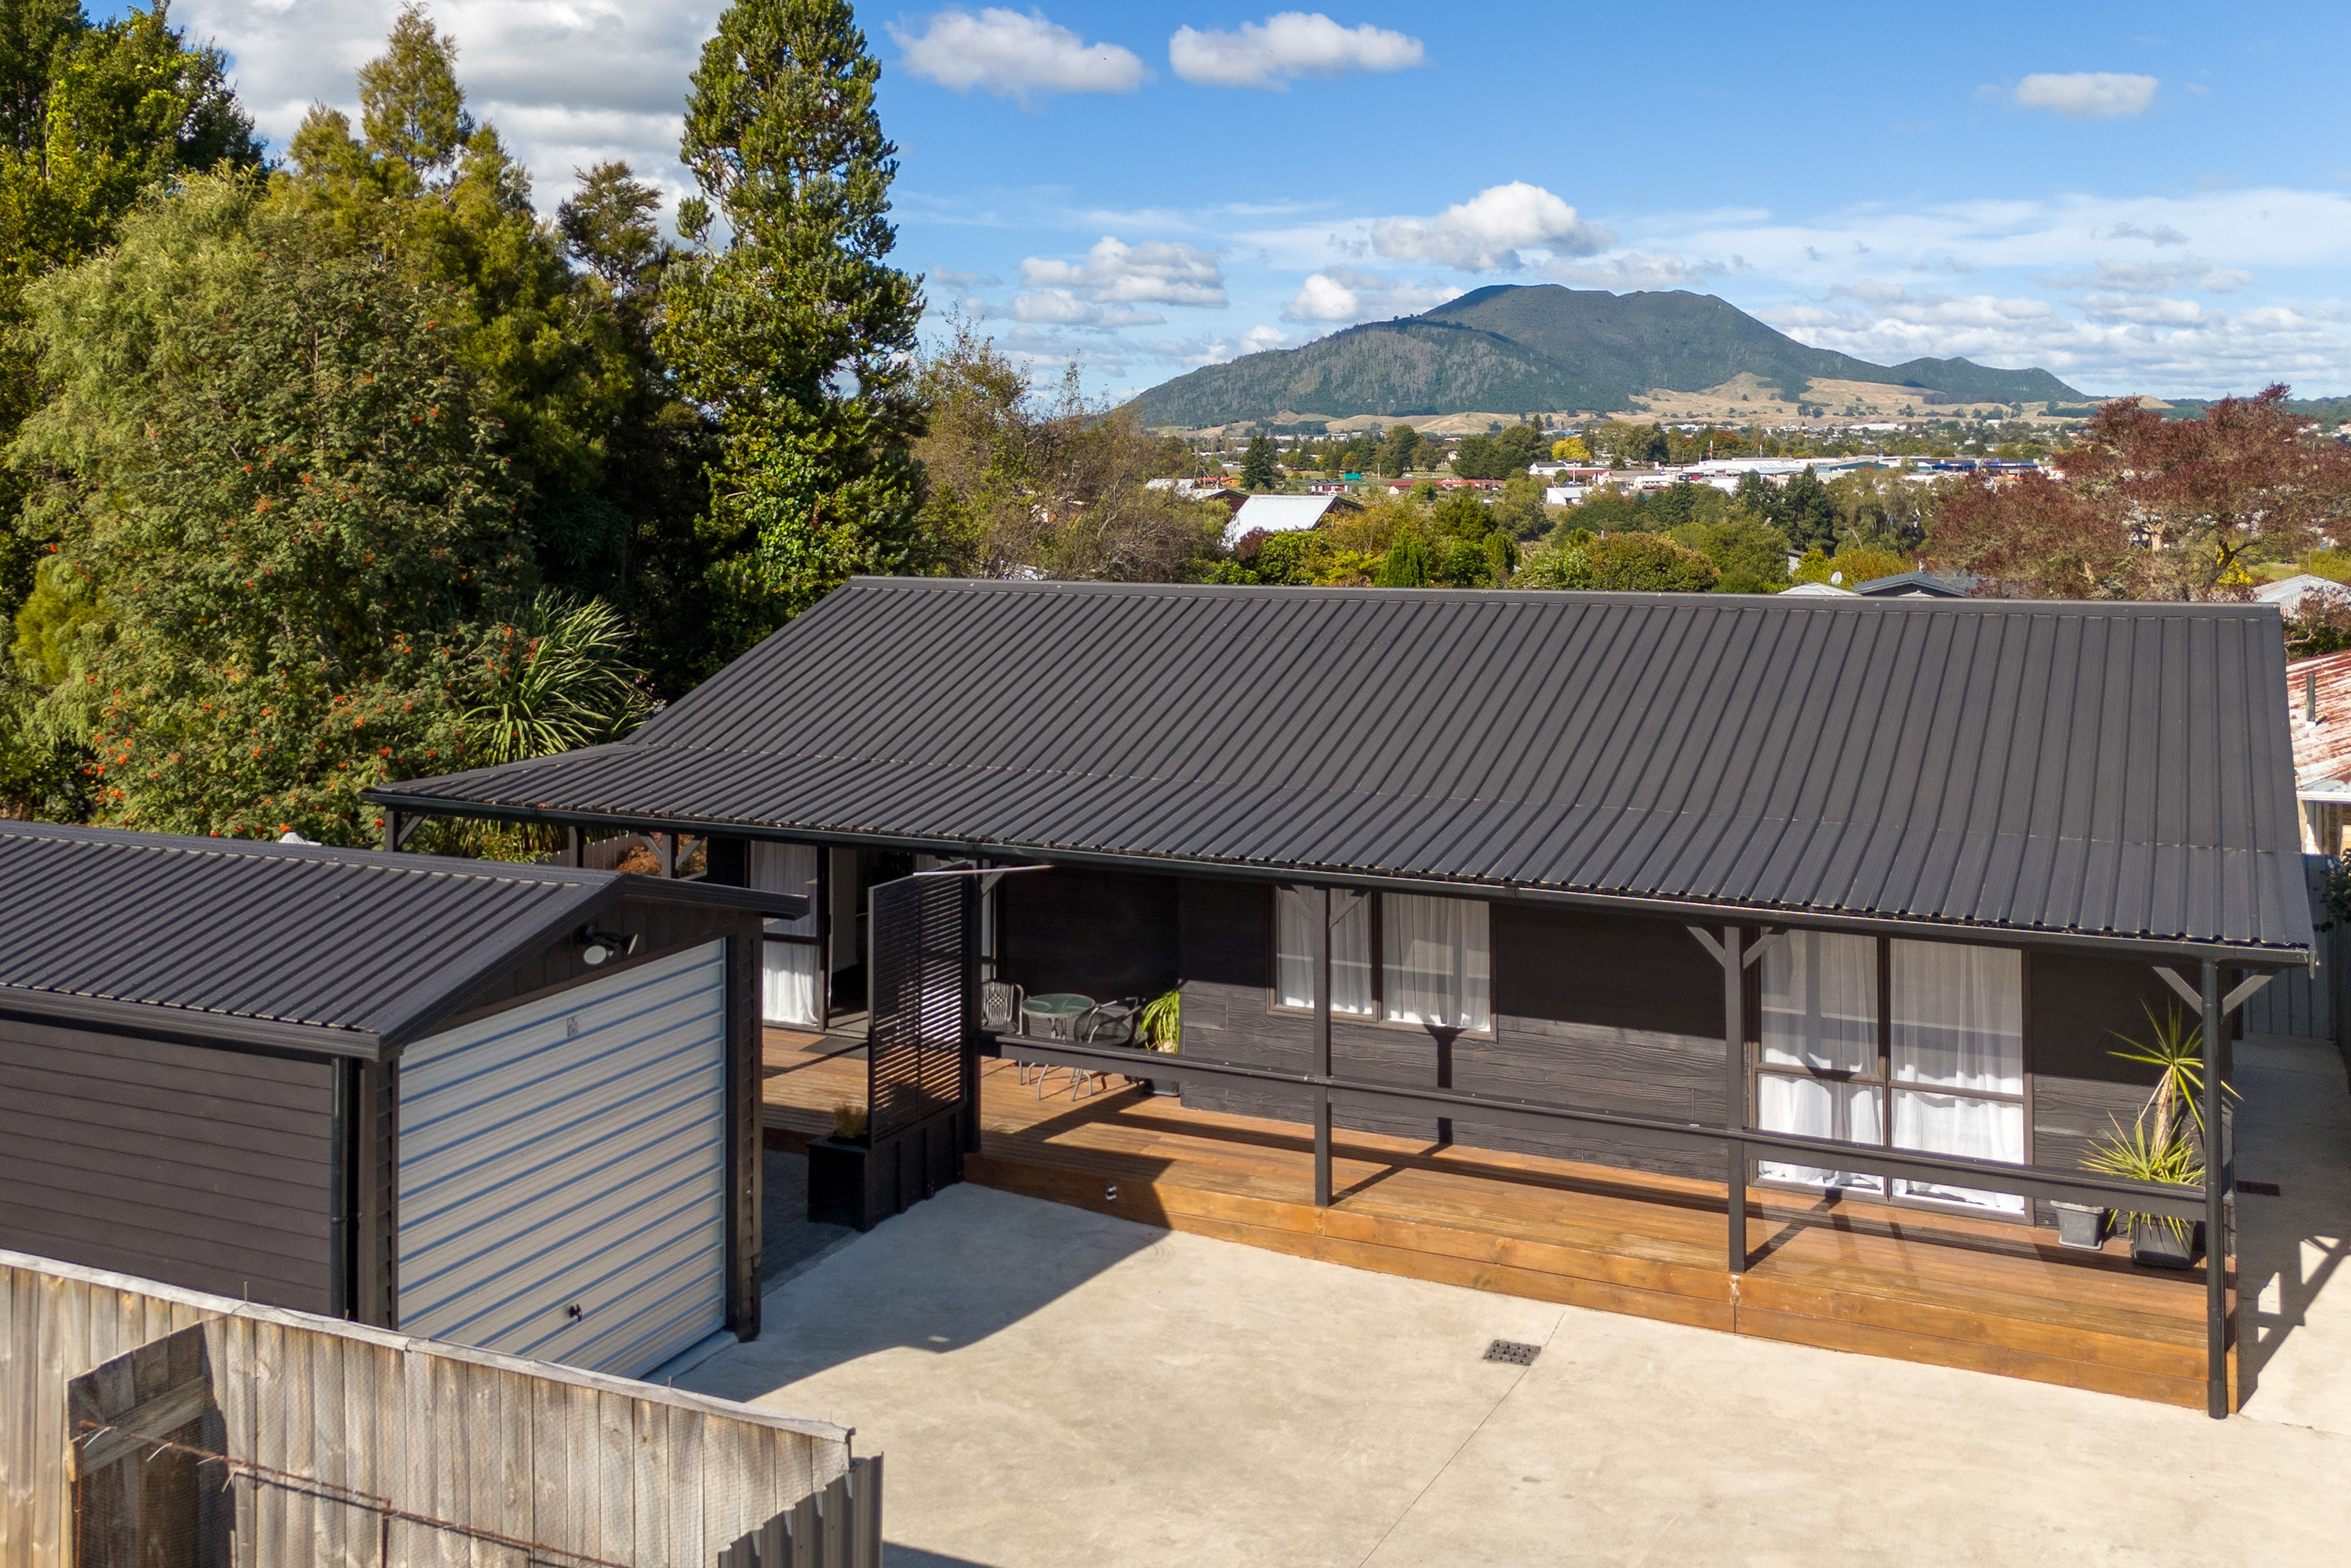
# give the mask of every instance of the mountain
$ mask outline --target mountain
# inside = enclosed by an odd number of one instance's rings
[[[2085,401],[2085,396],[2043,370],[2000,371],[1960,360],[1919,359],[1888,368],[1800,343],[1717,298],[1682,291],[1617,294],[1545,285],[1485,287],[1416,317],[1355,326],[1295,350],[1270,350],[1189,372],[1141,394],[1144,423],[1188,427],[1266,419],[1288,410],[1322,417],[1492,412],[1618,410],[1652,388],[1698,392],[1748,372],[1794,395],[1813,380],[1840,380],[1912,387],[1950,402]]]

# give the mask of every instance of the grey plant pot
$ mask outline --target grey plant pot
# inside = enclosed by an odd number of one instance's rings
[[[2056,1212],[2060,1243],[2064,1247],[2085,1249],[2098,1249],[2102,1247],[2105,1232],[2106,1210],[2101,1207],[2054,1201],[2051,1206]]]

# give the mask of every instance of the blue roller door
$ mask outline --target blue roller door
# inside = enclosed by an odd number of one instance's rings
[[[577,987],[420,1041],[406,1050],[399,1068],[398,1292],[401,1331],[624,1375],[642,1374],[724,1325],[726,1261],[725,944],[715,943]]]

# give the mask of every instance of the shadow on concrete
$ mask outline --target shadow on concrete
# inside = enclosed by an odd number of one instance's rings
[[[930,1551],[885,1540],[883,1555],[884,1568],[997,1568],[992,1564],[982,1563],[978,1561]]]
[[[808,1163],[806,1155],[770,1149],[763,1152],[760,1274],[764,1285],[855,1232],[848,1227],[812,1221],[808,1218]]]
[[[2351,1289],[2335,1282],[2351,1259],[2351,1092],[2346,1092],[2342,1061],[2330,1042],[2257,1037],[2240,1043],[2233,1082],[2242,1098],[2237,1115],[2237,1177],[2278,1186],[2277,1196],[2240,1192],[2237,1204],[2241,1401],[2251,1399],[2289,1343],[2303,1334],[2335,1335],[2341,1312],[2314,1315],[2322,1292]],[[2351,1343],[2328,1347],[2319,1360],[2335,1364],[2351,1357]],[[2351,1408],[2345,1408],[2336,1419],[2351,1424]],[[2296,1358],[2309,1360],[2310,1346],[2301,1346]]]

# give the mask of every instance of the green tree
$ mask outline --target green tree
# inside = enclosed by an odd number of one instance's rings
[[[315,107],[290,141],[291,165],[275,197],[306,214],[309,231],[327,243],[391,255],[411,280],[437,298],[431,319],[454,329],[461,361],[490,399],[501,448],[532,497],[525,520],[542,575],[568,591],[626,600],[631,521],[613,492],[643,491],[645,476],[665,466],[640,449],[615,486],[615,434],[659,419],[645,395],[664,379],[648,361],[649,325],[640,306],[633,349],[622,305],[630,289],[609,283],[592,267],[575,273],[567,256],[568,239],[535,214],[528,173],[508,155],[496,128],[475,121],[457,78],[455,45],[413,3],[399,15],[381,55],[360,68],[360,132],[338,110]],[[630,205],[651,193],[622,197],[608,176],[604,187],[586,193],[602,220],[601,243],[623,243]]]
[[[1813,549],[1834,553],[1838,545],[1837,513],[1834,500],[1809,464],[1772,497],[1768,515],[1798,553]]]
[[[36,716],[47,731],[86,747],[94,814],[122,825],[200,833],[274,834],[288,827],[332,842],[366,842],[378,821],[356,792],[376,781],[465,763],[462,715],[489,678],[496,628],[527,611],[532,568],[519,524],[524,494],[495,446],[500,432],[432,294],[385,256],[326,245],[305,216],[267,200],[254,176],[194,176],[125,221],[115,247],[29,290],[30,336],[50,398],[23,429],[11,456],[43,484],[30,509],[56,543],[19,623],[18,659],[37,661],[46,692]]]
[[[1268,434],[1261,430],[1251,436],[1244,456],[1241,473],[1243,487],[1252,491],[1276,489],[1280,482],[1280,466],[1275,443]]]
[[[1417,432],[1409,424],[1400,424],[1388,434],[1379,451],[1377,465],[1379,473],[1390,477],[1400,477],[1410,472],[1416,461],[1420,460],[1422,441]]]
[[[737,0],[722,15],[694,76],[681,152],[703,193],[679,208],[680,232],[698,247],[669,268],[659,341],[685,395],[716,415],[720,445],[713,478],[712,514],[735,550],[719,575],[731,653],[809,606],[853,572],[907,572],[927,569],[934,554],[919,528],[919,475],[907,448],[920,426],[912,351],[924,305],[917,279],[887,264],[896,235],[887,217],[896,148],[883,137],[873,99],[880,68],[843,0]]]
[[[1740,508],[1720,520],[1691,522],[1672,529],[1668,536],[1676,543],[1698,551],[1713,563],[1719,574],[1717,591],[1751,593],[1776,591],[1789,585],[1786,541],[1777,529],[1750,512]]]
[[[1401,533],[1389,547],[1374,580],[1376,585],[1382,587],[1427,587],[1431,581],[1427,547],[1416,529]]]
[[[1657,535],[1632,532],[1593,538],[1578,530],[1526,554],[1510,583],[1515,587],[1619,591],[1704,592],[1715,588],[1720,574],[1706,556]]]

